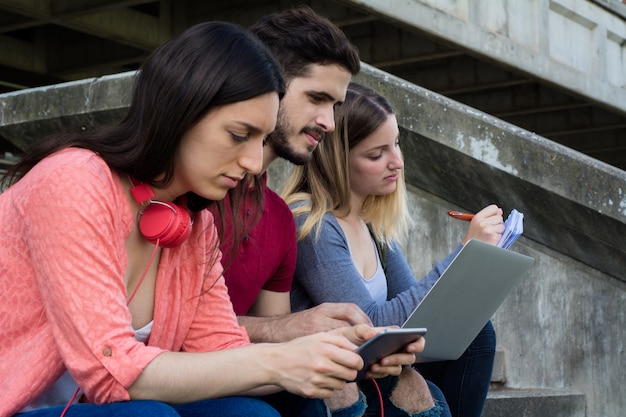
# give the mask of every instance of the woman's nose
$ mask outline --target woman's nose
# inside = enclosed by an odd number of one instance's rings
[[[239,164],[247,173],[255,175],[260,173],[262,169],[263,163],[263,142],[259,140],[260,141],[251,141],[248,143],[239,159]]]
[[[403,157],[401,152],[399,149],[393,152],[393,157],[390,162],[389,167],[390,165],[390,169],[399,170],[399,169],[403,169],[404,165]]]

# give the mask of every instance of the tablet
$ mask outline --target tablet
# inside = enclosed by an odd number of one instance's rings
[[[374,364],[378,362],[383,358],[392,354],[403,351],[405,346],[417,340],[425,334],[427,330],[426,328],[389,328],[381,331],[375,336],[364,343],[355,350],[363,359],[364,363],[364,367],[359,371],[355,380],[357,381],[365,377],[367,370]]]

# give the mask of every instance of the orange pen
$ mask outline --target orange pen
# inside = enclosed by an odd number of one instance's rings
[[[448,215],[456,219],[467,221],[471,221],[473,219],[474,215],[474,214],[460,212],[458,211],[448,211]]]

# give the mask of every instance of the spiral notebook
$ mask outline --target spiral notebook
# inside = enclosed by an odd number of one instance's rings
[[[519,282],[534,262],[534,258],[476,240],[470,240],[461,250],[403,325],[403,328],[423,327],[428,329],[424,351],[417,354],[418,358],[417,362],[427,362],[458,359],[493,315],[510,292]]]

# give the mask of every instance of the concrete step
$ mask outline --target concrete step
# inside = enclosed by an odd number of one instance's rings
[[[542,417],[546,416],[557,417],[586,417],[586,402],[584,392],[568,389],[515,389],[507,388],[506,361],[506,350],[499,346],[496,350],[491,386],[483,412],[481,417]]]
[[[490,390],[483,412],[481,417],[543,417],[547,416],[556,417],[586,417],[586,403],[584,393],[572,390],[542,389],[514,389],[500,388]]]

